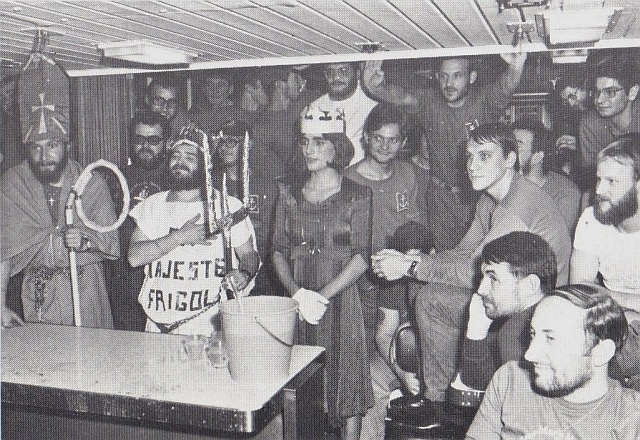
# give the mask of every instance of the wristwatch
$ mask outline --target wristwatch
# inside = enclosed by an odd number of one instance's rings
[[[420,260],[414,260],[410,265],[408,269],[407,270],[406,275],[414,279],[417,279],[418,274],[417,273],[417,265],[422,261]]]

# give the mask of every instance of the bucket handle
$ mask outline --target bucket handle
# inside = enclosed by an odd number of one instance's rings
[[[257,324],[261,326],[268,334],[279,342],[283,344],[288,347],[293,347],[294,344],[291,344],[283,340],[267,328],[267,326],[260,322],[260,321],[257,316],[254,316],[253,318]]]

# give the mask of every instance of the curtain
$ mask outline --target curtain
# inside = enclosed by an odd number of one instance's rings
[[[73,157],[84,166],[101,158],[122,167],[126,165],[128,154],[128,125],[133,113],[132,75],[109,75],[107,76],[80,77],[72,78],[71,89],[71,112],[73,124],[72,129],[75,141]]]

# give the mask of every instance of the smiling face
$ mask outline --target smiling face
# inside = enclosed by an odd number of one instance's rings
[[[176,190],[189,190],[199,188],[201,183],[202,156],[198,148],[192,145],[184,144],[177,144],[172,147],[169,154],[169,183],[172,188]]]
[[[472,139],[467,142],[466,161],[467,170],[473,189],[477,191],[485,190],[489,190],[499,181],[504,177],[508,170],[513,168],[516,160],[516,153],[510,152],[505,158],[502,147],[492,142],[487,142],[480,144]]]
[[[531,339],[529,347],[525,354],[525,359],[533,366],[533,384],[544,394],[552,396],[566,396],[587,384],[594,375],[594,365],[589,354],[589,344],[584,327],[586,312],[563,298],[553,297],[544,298],[537,306],[531,321],[530,329]]]
[[[377,162],[381,164],[386,164],[395,159],[399,151],[407,141],[403,137],[398,123],[384,125],[379,129],[370,134],[366,132],[365,136],[369,149],[370,156]]]
[[[597,164],[597,175],[596,198],[594,206],[594,215],[601,223],[611,225],[618,225],[628,218],[634,216],[638,211],[638,181],[636,180],[632,166],[621,163],[610,157],[606,157]]]
[[[336,154],[334,146],[331,141],[327,140],[319,133],[315,134],[309,133],[305,133],[300,140],[300,145],[308,170],[312,172],[316,171],[320,171],[326,168],[334,161]]]
[[[618,115],[624,111],[630,101],[634,100],[637,92],[634,87],[627,95],[627,92],[616,79],[604,77],[600,77],[596,79],[595,91],[594,103],[599,114],[603,117],[613,117]],[[613,96],[608,97],[608,93]]]

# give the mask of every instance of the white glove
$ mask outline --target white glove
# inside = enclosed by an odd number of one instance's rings
[[[317,325],[327,309],[328,299],[316,292],[308,289],[300,288],[291,298],[298,302],[299,306],[299,312],[302,319],[313,325]]]
[[[466,335],[469,339],[476,340],[481,340],[486,338],[490,327],[493,321],[491,318],[487,317],[484,305],[483,304],[482,297],[476,293],[473,293],[469,307],[469,318]]]

